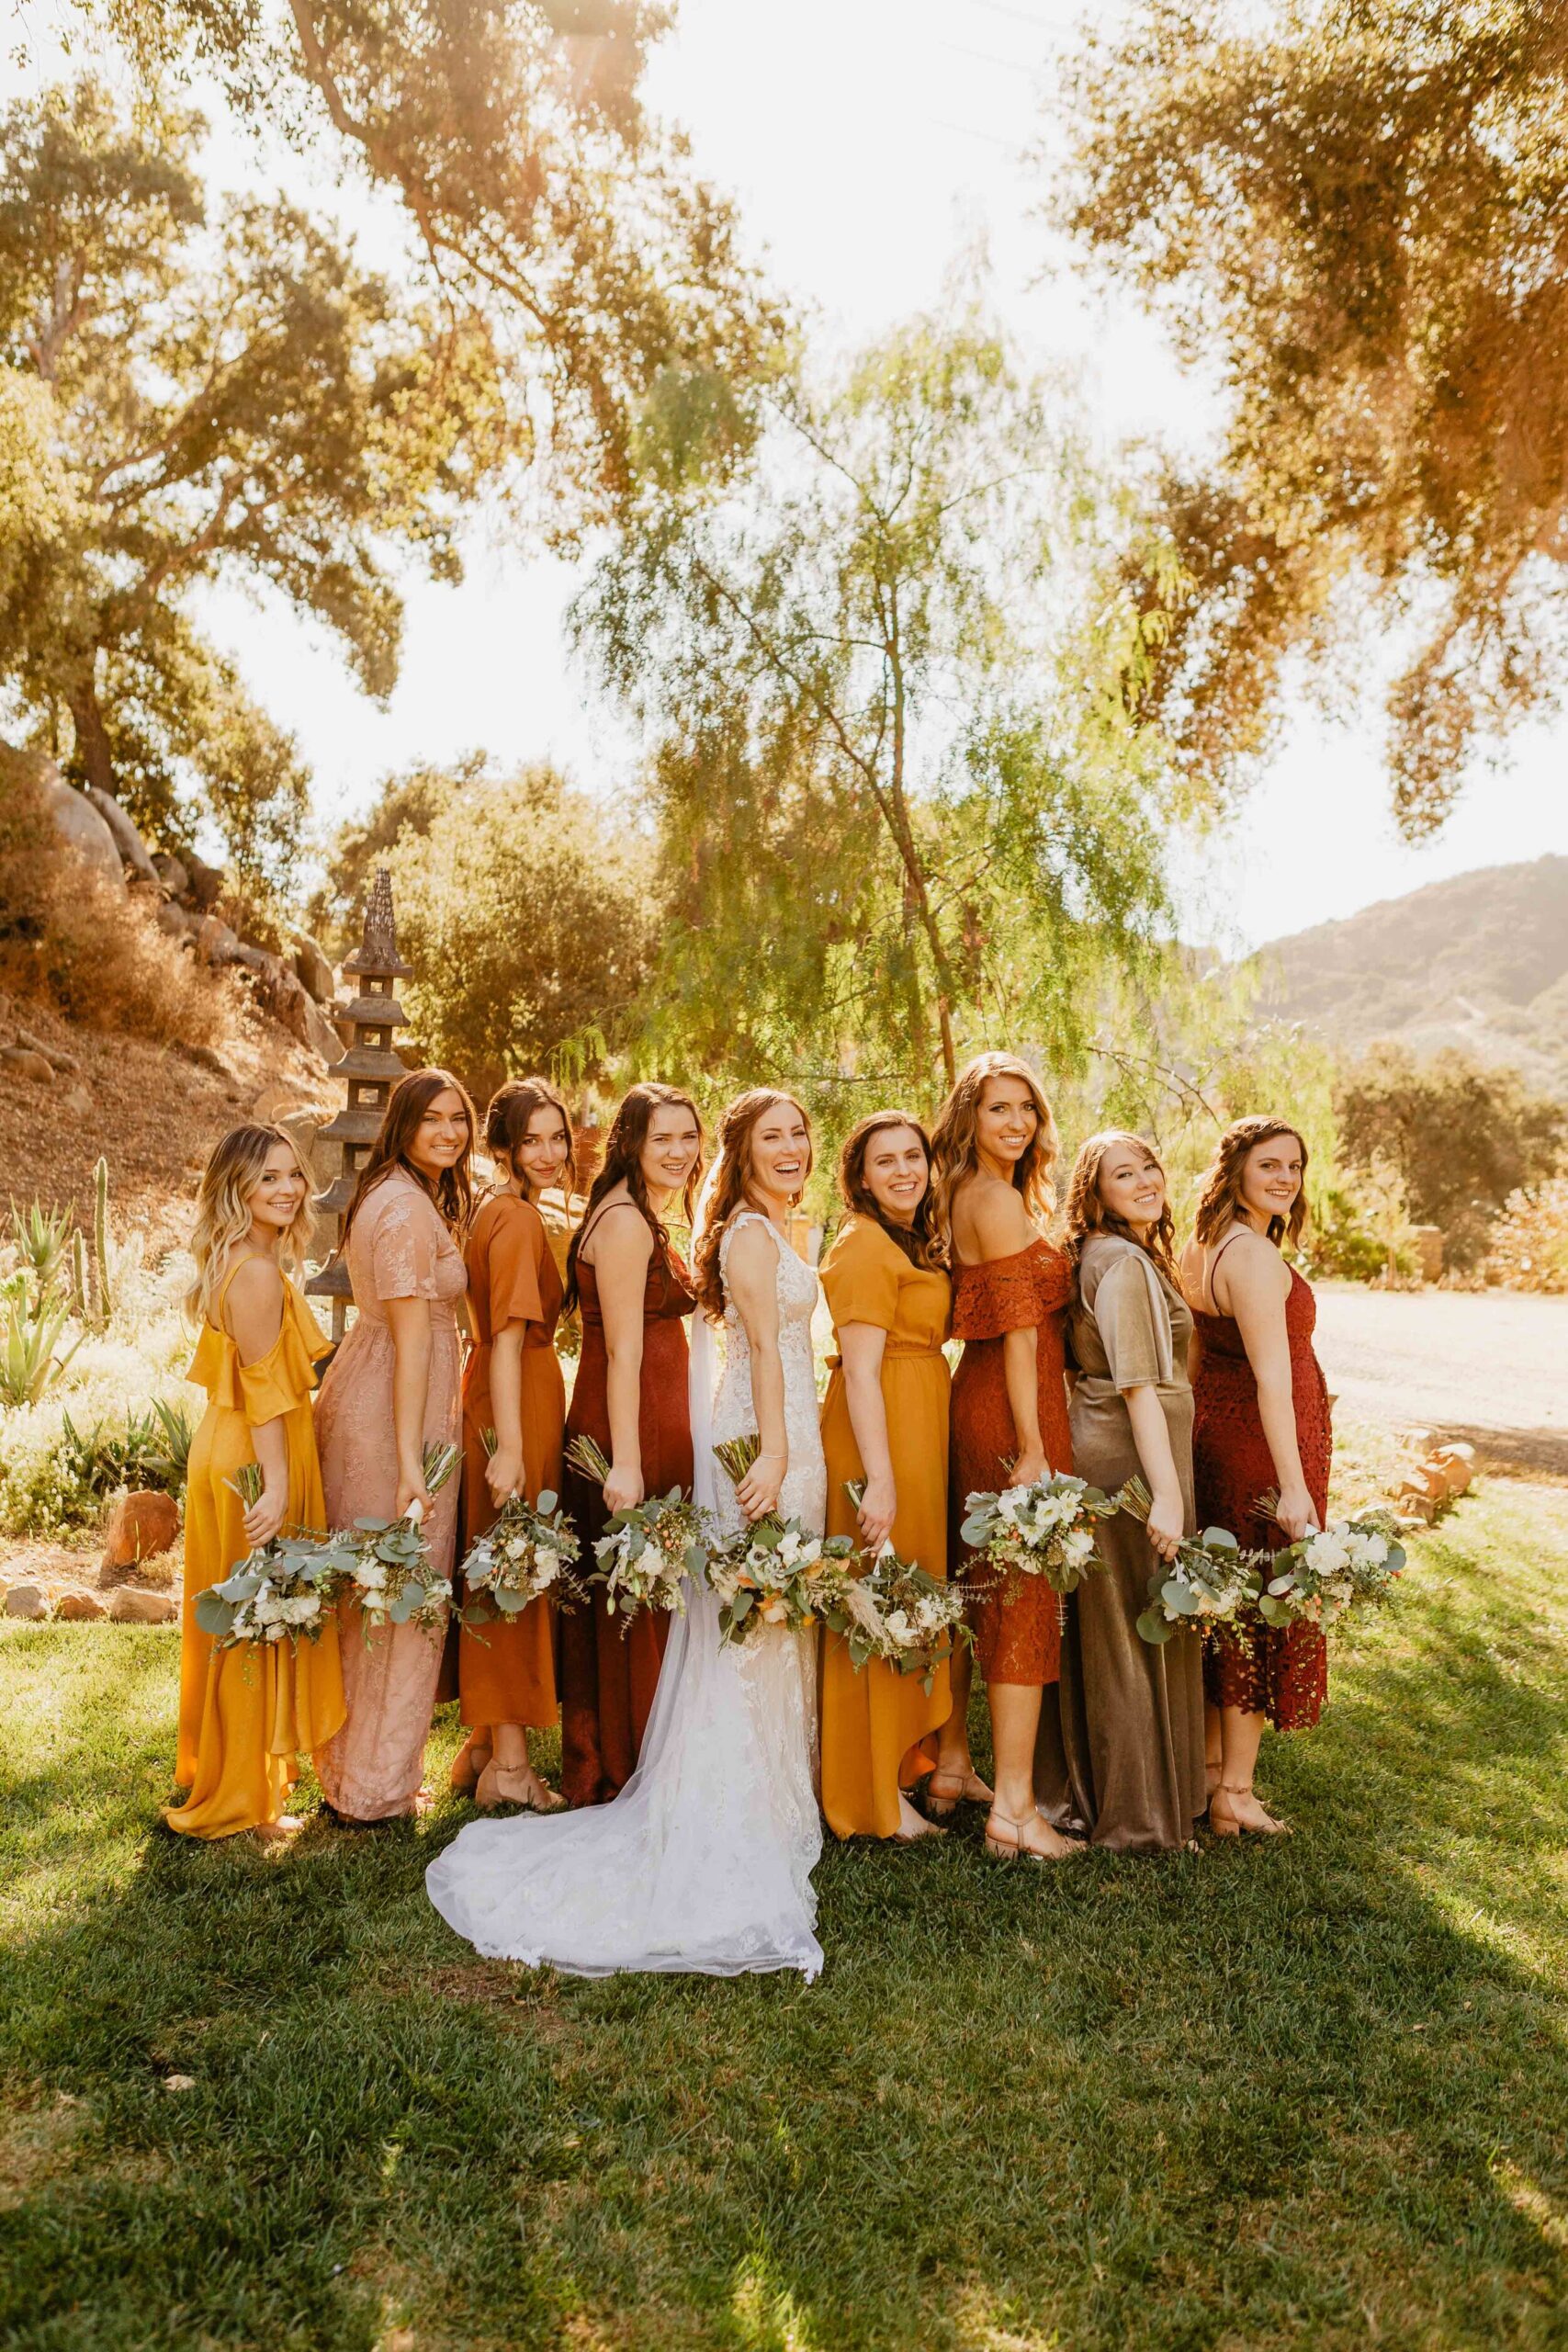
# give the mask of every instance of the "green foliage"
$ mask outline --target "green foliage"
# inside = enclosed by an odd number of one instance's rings
[[[0,1404],[15,1408],[36,1404],[62,1375],[79,1341],[59,1352],[60,1342],[70,1317],[69,1305],[51,1290],[32,1299],[14,1294],[5,1298],[0,1317]]]
[[[389,782],[383,800],[402,817],[395,840],[376,853],[392,870],[402,951],[418,976],[402,993],[423,1054],[463,1074],[481,1101],[503,1077],[552,1067],[593,1034],[620,1029],[649,971],[651,934],[636,842],[614,811],[569,788],[554,772],[541,768],[498,779],[470,766],[446,779],[430,773]],[[350,871],[363,840],[382,831],[375,814],[349,842]],[[407,817],[412,786],[422,827]],[[579,1080],[591,1055],[577,1055]]]
[[[1472,1268],[1484,1256],[1491,1225],[1511,1193],[1555,1172],[1568,1146],[1568,1109],[1551,1097],[1532,1093],[1515,1070],[1486,1067],[1451,1050],[1421,1062],[1406,1047],[1390,1045],[1373,1047],[1346,1072],[1337,1091],[1336,1104],[1346,1160],[1364,1172],[1384,1160],[1402,1182],[1410,1218],[1442,1227],[1447,1261],[1460,1270]]]
[[[107,1329],[114,1311],[111,1244],[108,1225],[108,1172],[107,1158],[100,1155],[94,1170],[94,1209],[92,1266],[94,1295],[91,1317],[96,1328]]]
[[[408,305],[288,205],[237,199],[209,223],[197,172],[202,125],[168,105],[126,116],[96,82],[11,107],[0,121],[0,525],[14,534],[0,543],[0,679],[33,729],[62,746],[68,774],[118,794],[153,840],[180,847],[200,812],[215,820],[230,843],[243,889],[288,884],[299,846],[308,781],[292,743],[247,697],[235,669],[205,641],[188,609],[200,587],[223,579],[265,583],[333,633],[367,692],[384,696],[396,678],[401,606],[383,560],[387,538],[400,536],[443,578],[456,575],[452,532],[457,510],[508,446],[495,372],[481,340]],[[3,485],[19,471],[39,487],[17,524]]]
[[[367,817],[342,826],[329,847],[323,878],[306,907],[308,927],[323,942],[330,941],[341,955],[358,944],[360,924],[376,873],[405,833],[423,839],[457,789],[483,781],[489,764],[484,753],[474,752],[447,768],[418,766],[383,779]]]
[[[1511,1193],[1491,1231],[1485,1271],[1488,1280],[1519,1290],[1556,1294],[1568,1293],[1568,1174]]]
[[[645,1003],[634,1051],[644,1068],[704,1071],[716,1083],[773,1074],[863,1108],[867,1088],[930,1101],[980,1044],[1030,1040],[1053,1068],[1081,1063],[1098,996],[1120,976],[1159,972],[1166,917],[1158,827],[1168,810],[1157,744],[1127,714],[1146,650],[1143,626],[1107,578],[1108,548],[1126,553],[1113,503],[1089,473],[1059,387],[1023,379],[999,335],[967,313],[896,332],[822,387],[780,371],[765,437],[727,500],[670,492],[680,465],[649,467],[656,483],[578,603],[578,634],[648,729],[664,920],[657,997]]]
[[[10,1213],[12,1245],[20,1262],[28,1269],[39,1296],[56,1286],[56,1278],[62,1266],[73,1222],[70,1208],[49,1212],[36,1199],[24,1210],[12,1202]]]
[[[141,1409],[127,1409],[123,1430],[98,1420],[87,1431],[78,1430],[67,1410],[62,1417],[63,1442],[60,1455],[63,1487],[74,1506],[65,1516],[84,1522],[95,1518],[104,1500],[121,1489],[165,1491],[177,1496],[184,1490],[190,1437],[187,1425],[182,1456],[171,1444],[170,1428],[158,1407],[151,1405]]]
[[[1076,156],[1057,212],[1093,254],[1161,304],[1185,353],[1230,392],[1224,458],[1203,477],[1170,469],[1156,500],[1187,582],[1149,702],[1198,775],[1233,774],[1275,740],[1288,657],[1342,648],[1348,671],[1371,628],[1416,623],[1418,649],[1389,700],[1394,808],[1407,834],[1436,828],[1452,806],[1472,742],[1557,701],[1564,684],[1562,455],[1568,423],[1561,356],[1568,324],[1568,65],[1560,11],[1524,0],[1292,0],[1264,11],[1228,0],[1145,0],[1086,41],[1060,100]]]
[[[1568,2201],[1561,1864],[1568,1832],[1561,1730],[1568,1695],[1568,1499],[1506,1478],[1417,1544],[1398,1622],[1369,1622],[1335,1640],[1333,1703],[1313,1736],[1264,1739],[1260,1786],[1296,1835],[1156,1858],[1089,1853],[1057,1870],[987,1868],[973,1809],[941,1840],[829,1843],[816,1874],[827,1969],[813,1987],[783,1977],[577,1979],[477,1958],[430,1907],[424,1870],[472,1812],[445,1786],[458,1729],[444,1710],[429,1756],[434,1814],[368,1837],[334,1829],[301,1781],[305,1828],[280,1862],[247,1837],[207,1843],[155,1834],[171,1766],[179,1643],[163,1629],[12,1625],[0,1633],[7,1930],[0,1956],[0,2062],[8,2188],[0,2335],[72,2352],[187,2352],[197,2343],[352,2352],[394,2341],[549,2352],[575,2341],[652,2352],[966,2352],[1055,2344],[1077,2352],[1553,2352],[1568,2292],[1568,2255],[1553,2220]]]

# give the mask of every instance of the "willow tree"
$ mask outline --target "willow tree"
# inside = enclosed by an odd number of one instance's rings
[[[981,1041],[1027,1043],[1059,1066],[1081,1057],[1113,976],[1157,964],[1166,910],[1158,848],[1165,779],[1156,740],[1129,718],[1154,633],[1106,583],[1119,530],[1063,417],[1060,390],[1021,378],[1001,339],[976,319],[912,324],[820,386],[781,374],[751,466],[721,497],[691,479],[682,418],[645,424],[642,504],[577,605],[578,633],[643,723],[666,933],[638,1047],[645,1058],[710,1072],[769,1070],[817,1084],[906,1089],[926,1101]]]
[[[27,723],[74,776],[118,797],[155,837],[175,846],[201,809],[217,820],[247,881],[286,880],[304,819],[307,777],[289,738],[247,695],[234,668],[203,636],[194,596],[211,582],[265,583],[333,635],[367,693],[384,696],[396,678],[402,608],[388,559],[398,539],[440,576],[455,575],[454,521],[477,484],[504,455],[507,417],[482,345],[457,333],[441,344],[428,317],[355,266],[327,234],[284,204],[240,201],[209,224],[197,171],[201,128],[194,117],[130,118],[90,80],[0,118],[0,449],[11,448],[10,474],[32,484],[32,515],[0,502],[0,679]]]
[[[1390,697],[1390,761],[1398,821],[1413,836],[1441,824],[1475,743],[1559,701],[1568,670],[1568,17],[1534,0],[1294,0],[1263,12],[1235,0],[1139,0],[1129,19],[1089,40],[1063,94],[1074,151],[1060,212],[1093,254],[1162,306],[1189,357],[1223,376],[1232,398],[1222,458],[1206,472],[1171,470],[1161,486],[1165,517],[1189,582],[1149,703],[1196,772],[1235,774],[1271,741],[1286,658],[1359,651],[1370,628],[1400,632],[1411,652]]]

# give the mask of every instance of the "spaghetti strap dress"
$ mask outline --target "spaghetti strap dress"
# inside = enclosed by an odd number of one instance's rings
[[[1195,1396],[1193,1461],[1200,1523],[1227,1527],[1244,1545],[1284,1546],[1289,1539],[1277,1523],[1258,1518],[1257,1501],[1280,1483],[1263,1428],[1255,1378],[1238,1325],[1231,1316],[1193,1310],[1201,1345]],[[1327,1694],[1327,1648],[1322,1628],[1303,1622],[1275,1629],[1257,1621],[1207,1635],[1204,1664],[1205,1691],[1210,1703],[1265,1714],[1276,1731],[1315,1725]],[[1326,1522],[1332,1435],[1326,1384],[1314,1347],[1315,1301],[1310,1285],[1293,1267],[1285,1308],[1296,1432],[1303,1476],[1320,1527]]]
[[[634,1771],[653,1702],[669,1632],[667,1612],[640,1609],[631,1617],[612,1616],[598,1594],[591,1605],[562,1612],[558,1621],[563,1792],[574,1807],[607,1803],[616,1795]],[[656,1244],[647,1275],[639,1400],[639,1440],[645,1491],[649,1495],[692,1487],[694,1470],[689,1395],[689,1351],[684,1320],[697,1305],[686,1269],[672,1246]],[[566,1427],[567,1443],[580,1434],[590,1436],[608,1457],[613,1450],[607,1396],[608,1357],[595,1269],[578,1257],[581,1351]],[[609,1523],[601,1487],[569,1466],[564,1472],[563,1499],[581,1543],[584,1566],[592,1564],[592,1546]]]
[[[483,1434],[495,1421],[490,1385],[493,1333],[513,1321],[525,1326],[520,1361],[520,1411],[523,1449],[522,1492],[531,1504],[547,1489],[560,1496],[566,1399],[563,1373],[553,1343],[564,1291],[543,1220],[536,1205],[505,1192],[486,1202],[472,1221],[466,1250],[469,1303],[475,1335],[463,1385],[464,1542],[472,1544],[498,1516],[485,1475],[488,1457]],[[458,1685],[461,1720],[469,1729],[503,1723],[538,1728],[555,1724],[558,1714],[554,1658],[555,1610],[543,1596],[514,1618],[491,1621],[479,1635],[464,1625],[458,1633]]]
[[[822,1283],[837,1333],[847,1324],[867,1324],[886,1332],[880,1380],[897,1502],[890,1539],[896,1552],[936,1577],[946,1577],[950,1376],[942,1347],[948,1329],[951,1287],[946,1272],[917,1266],[878,1222],[852,1216],[836,1238],[822,1268]],[[870,1660],[856,1673],[843,1635],[827,1630],[822,1645],[821,1791],[823,1811],[835,1836],[893,1837],[899,1828],[899,1791],[930,1770],[934,1758],[919,1750],[951,1713],[950,1672],[944,1662],[927,1693],[919,1676],[901,1676],[885,1661]],[[845,1484],[864,1477],[840,1359],[834,1355],[820,1423],[828,1472],[826,1532],[858,1538],[858,1518]]]
[[[234,1268],[222,1283],[215,1321],[205,1324],[186,1377],[208,1389],[209,1404],[192,1445],[187,1476],[180,1701],[175,1779],[190,1792],[184,1804],[165,1811],[164,1819],[179,1834],[213,1839],[278,1819],[299,1770],[298,1758],[329,1739],[344,1719],[337,1626],[329,1621],[317,1640],[241,1645],[220,1651],[195,1623],[194,1605],[199,1592],[228,1577],[252,1549],[243,1531],[244,1503],[231,1482],[241,1466],[255,1462],[255,1427],[278,1419],[286,1442],[288,1495],[282,1532],[321,1531],[326,1521],[310,1404],[317,1360],[331,1351],[299,1289],[286,1281],[281,1329],[271,1349],[253,1364],[242,1364],[237,1345],[220,1325],[222,1304]]]
[[[952,1386],[951,1559],[955,1563],[969,1556],[959,1534],[969,1492],[1002,1490],[1018,1448],[1006,1383],[1005,1334],[1036,1328],[1039,1421],[1046,1464],[1053,1473],[1070,1472],[1074,1465],[1066,1385],[1066,1319],[1073,1285],[1072,1270],[1064,1253],[1043,1237],[1021,1251],[975,1266],[955,1266],[953,1277],[953,1336],[965,1344]],[[1041,1577],[1026,1577],[998,1589],[977,1590],[967,1604],[980,1669],[986,1682],[1045,1688],[1059,1679],[1061,1643],[1059,1600]]]

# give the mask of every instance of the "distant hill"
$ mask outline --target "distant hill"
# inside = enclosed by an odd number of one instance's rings
[[[1354,1052],[1376,1039],[1397,1039],[1424,1055],[1452,1045],[1491,1063],[1513,1063],[1541,1087],[1568,1097],[1568,856],[1545,856],[1532,862],[1472,871],[1270,944],[1259,951],[1267,1008],[1278,1017],[1301,1021],[1337,1046]]]

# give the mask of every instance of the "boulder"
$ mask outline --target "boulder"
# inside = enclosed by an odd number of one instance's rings
[[[1475,1458],[1475,1447],[1468,1442],[1450,1442],[1435,1447],[1432,1457],[1438,1461],[1446,1462],[1451,1460],[1461,1461],[1473,1468]],[[17,1032],[23,1042],[32,1042],[26,1037],[26,1033]]]
[[[169,936],[178,939],[193,938],[200,929],[200,920],[192,910],[171,899],[162,899],[152,910],[154,922]]]
[[[115,1591],[108,1604],[107,1615],[110,1623],[157,1625],[174,1622],[177,1614],[176,1604],[169,1593],[145,1590],[124,1585]]]
[[[175,899],[184,899],[190,891],[190,876],[185,864],[178,856],[167,852],[153,852],[152,863],[164,888]]]
[[[130,815],[113,796],[95,786],[85,786],[85,797],[106,823],[120,856],[138,876],[155,886],[160,886],[160,879],[145,842]]]
[[[310,934],[296,931],[292,935],[294,971],[317,1004],[330,1004],[336,996],[336,980],[333,966],[321,946]]]
[[[1446,1498],[1448,1488],[1442,1470],[1434,1464],[1422,1464],[1404,1475],[1398,1490],[1400,1497],[1425,1497],[1438,1502]]]
[[[212,907],[222,895],[225,886],[225,877],[221,870],[212,867],[197,857],[192,856],[186,862],[189,894],[203,910]]]
[[[169,1549],[178,1538],[179,1523],[178,1510],[172,1496],[157,1492],[141,1492],[125,1495],[114,1505],[105,1533],[105,1546],[97,1578],[100,1589],[121,1584],[143,1559]]]
[[[187,1043],[179,1040],[174,1048],[187,1061],[231,1084],[234,1082],[234,1073],[216,1050],[203,1043]]]
[[[99,1106],[91,1090],[84,1083],[78,1080],[68,1088],[61,1098],[62,1107],[77,1118],[87,1118],[97,1113]]]
[[[53,1068],[45,1056],[23,1046],[0,1047],[0,1067],[11,1077],[45,1084],[52,1084],[55,1075]]]
[[[5,1614],[10,1618],[37,1622],[47,1619],[48,1606],[43,1591],[33,1584],[21,1584],[13,1587],[6,1593]]]
[[[64,1048],[48,1043],[25,1028],[18,1027],[16,1035],[17,1045],[46,1057],[55,1071],[79,1074],[81,1067],[79,1060]]]
[[[216,966],[231,964],[239,958],[240,942],[232,928],[214,913],[209,912],[203,917],[196,934],[196,954],[201,962]]]
[[[303,1018],[304,1033],[302,1040],[331,1068],[344,1057],[345,1047],[338,1030],[323,1012],[314,999],[307,996]]]
[[[62,1622],[87,1622],[104,1619],[106,1612],[105,1606],[94,1594],[85,1591],[67,1591],[57,1599],[54,1611],[56,1620]]]
[[[1430,1526],[1436,1519],[1438,1507],[1438,1500],[1428,1494],[1402,1492],[1397,1498],[1397,1514],[1401,1520]]]
[[[1438,1455],[1430,1465],[1442,1478],[1446,1494],[1449,1498],[1456,1498],[1467,1491],[1472,1482],[1473,1471],[1471,1463],[1458,1456]]]
[[[107,822],[83,794],[67,786],[51,763],[42,763],[37,780],[53,822],[62,840],[102,878],[122,888],[124,877],[121,855]]]

